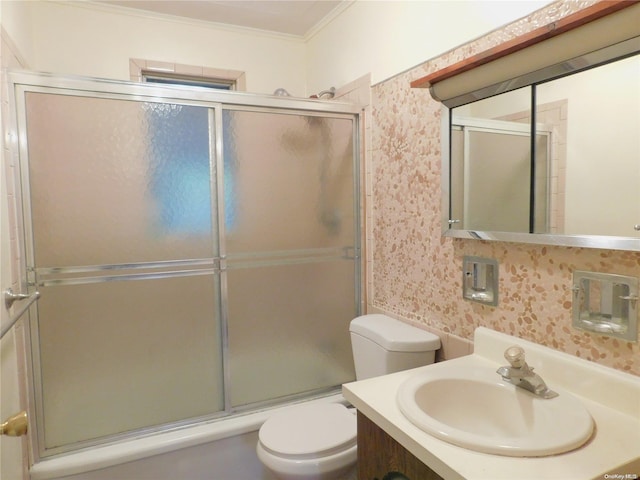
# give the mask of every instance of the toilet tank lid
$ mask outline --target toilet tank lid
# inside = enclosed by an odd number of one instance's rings
[[[440,338],[436,335],[395,319],[383,314],[368,314],[357,317],[350,322],[350,332],[358,334],[371,340],[387,350],[392,351],[417,352],[424,351],[433,351],[440,348]]]

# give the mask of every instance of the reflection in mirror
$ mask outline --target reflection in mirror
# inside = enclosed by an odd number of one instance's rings
[[[542,84],[536,87],[537,122],[546,124],[552,131],[553,161],[552,218],[551,233],[632,236],[640,237],[634,226],[640,222],[640,55],[631,57]]]
[[[484,232],[489,239],[494,232],[533,233],[538,234],[623,237],[640,239],[640,139],[640,55],[627,58],[535,85],[528,86],[451,109],[449,226],[451,230]],[[535,121],[536,142],[531,141],[531,124]]]
[[[546,226],[546,191],[541,191],[537,198],[531,196],[531,135],[530,120],[531,88],[527,87],[455,108],[452,116],[451,139],[451,205],[453,218],[460,221],[453,224],[460,228],[472,230],[485,230],[529,233],[531,222]],[[535,171],[546,171],[546,154],[542,162]]]

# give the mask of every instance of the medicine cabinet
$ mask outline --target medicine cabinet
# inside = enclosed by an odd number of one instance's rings
[[[433,97],[443,102],[442,140],[443,162],[443,235],[453,237],[640,251],[640,37],[640,4],[632,2],[602,2],[549,26],[534,35],[505,47],[506,53],[490,61],[471,59],[454,74],[455,66],[413,82],[414,87],[430,87]],[[499,81],[490,83],[493,74]]]

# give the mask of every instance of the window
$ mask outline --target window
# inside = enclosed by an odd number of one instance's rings
[[[227,90],[246,91],[245,73],[241,71],[215,68],[158,61],[132,58],[129,62],[130,68],[130,80],[136,82],[149,82],[188,85]]]
[[[231,80],[205,77],[197,77],[185,75],[148,71],[143,70],[141,73],[142,80],[146,82],[192,86],[228,90],[235,90],[235,81]]]
[[[154,179],[154,190],[159,202],[162,228],[174,233],[205,233],[211,230],[211,213],[209,165],[209,157],[201,152],[208,152],[207,139],[208,120],[204,110],[196,107],[180,107],[168,118],[165,112],[151,111],[149,119],[154,133],[154,143],[170,142],[169,151],[178,152],[171,161],[162,162],[162,167],[157,169]],[[192,86],[232,91],[245,89],[244,72],[136,59],[130,59],[131,81]],[[237,203],[236,199],[235,144],[231,139],[232,119],[227,115],[223,115],[223,129],[226,147],[224,153],[224,179],[225,227],[227,232],[232,231],[236,224]],[[169,134],[172,130],[180,128],[184,124],[192,125],[189,131],[200,133],[198,139],[190,138],[185,142]]]

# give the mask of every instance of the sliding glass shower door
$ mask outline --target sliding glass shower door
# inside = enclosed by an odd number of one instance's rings
[[[217,242],[211,218],[210,164],[209,111],[205,107],[28,92],[26,96],[26,114],[34,270],[42,297],[38,307],[38,349],[42,400],[40,404],[44,447],[49,449],[132,430],[207,415],[224,409],[222,375],[222,353],[218,310],[217,277],[213,269]]]
[[[324,117],[263,111],[225,110],[225,181],[229,194],[225,199],[226,216],[224,237],[228,288],[230,402],[234,407],[341,384],[353,378],[348,324],[355,312],[356,280],[354,269],[355,212],[353,144],[353,119]]]
[[[115,439],[133,433],[148,432],[228,415],[283,400],[326,391],[354,378],[347,324],[359,311],[359,250],[357,146],[357,114],[315,110],[311,101],[291,101],[281,109],[270,99],[252,104],[239,95],[116,84],[83,80],[81,88],[65,87],[62,79],[52,88],[50,78],[29,77],[29,82],[16,82],[17,124],[22,131],[20,149],[28,282],[42,293],[32,319],[33,394],[38,453],[45,456]]]

